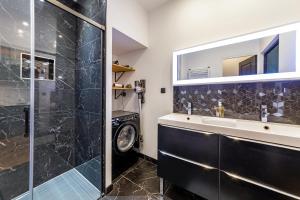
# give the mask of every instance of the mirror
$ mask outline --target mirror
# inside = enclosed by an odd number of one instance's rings
[[[222,83],[244,82],[281,80],[294,79],[299,79],[299,57],[300,47],[299,43],[300,37],[300,23],[297,23],[246,35],[220,41],[178,51],[173,53],[173,85],[205,84]]]

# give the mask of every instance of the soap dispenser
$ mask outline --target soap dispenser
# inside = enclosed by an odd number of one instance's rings
[[[219,117],[224,118],[225,110],[225,109],[221,101],[218,102],[218,107],[216,109],[216,116]]]

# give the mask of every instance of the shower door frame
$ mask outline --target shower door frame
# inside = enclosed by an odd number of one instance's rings
[[[31,60],[30,69],[30,131],[29,138],[30,142],[29,149],[29,199],[34,200],[33,196],[34,192],[34,147],[35,131],[34,126],[35,122],[34,118],[35,114],[35,61],[35,56],[30,56],[30,62]],[[105,96],[106,92],[106,59],[105,53],[103,53],[103,57],[102,64],[103,62],[102,71],[103,69],[102,78],[102,95],[101,99],[102,103],[102,127],[98,127],[101,132],[101,151],[102,155],[100,155],[101,159],[101,180],[100,197],[104,196],[105,188],[105,162],[106,158],[105,149],[106,151],[105,134],[106,100]],[[63,10],[94,26],[104,31],[103,36],[103,44],[101,44],[103,49],[106,49],[106,36],[107,32],[106,30],[106,26],[99,23],[89,18],[65,5],[57,0],[46,0],[46,1]],[[30,55],[35,55],[35,0],[30,0]],[[105,22],[107,19],[107,13],[106,11]],[[107,2],[106,6],[105,10],[107,10]]]

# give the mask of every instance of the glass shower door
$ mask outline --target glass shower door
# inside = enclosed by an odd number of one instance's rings
[[[30,39],[31,34],[30,29],[30,0],[0,0],[0,22],[1,26],[0,31],[0,200],[10,200],[28,191],[29,185],[29,122],[30,88],[30,59],[22,57],[23,54],[29,55],[31,50]]]
[[[97,6],[101,6],[100,0],[86,1],[78,0],[76,6],[73,0],[71,5],[63,4],[57,1],[35,1],[35,56],[40,59],[36,63],[35,86],[35,107],[34,162],[34,180],[33,200],[57,199],[64,200],[76,199],[93,200],[100,198],[102,187],[102,154],[103,116],[102,111],[103,103],[103,66],[104,30],[84,20],[81,15],[75,15],[68,10],[76,8],[75,13],[82,13],[90,19],[85,9],[85,3],[89,6],[89,10],[93,8],[100,12]]]

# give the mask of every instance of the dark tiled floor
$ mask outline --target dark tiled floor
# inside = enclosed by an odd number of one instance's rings
[[[103,198],[103,200],[158,200],[162,199],[167,200],[203,200],[203,199],[189,192],[167,183],[165,183],[164,194],[164,198],[160,198],[159,191],[159,178],[157,175],[157,166],[151,162],[143,159],[140,159],[136,164],[125,172],[118,178],[114,182],[114,186],[113,191]]]

